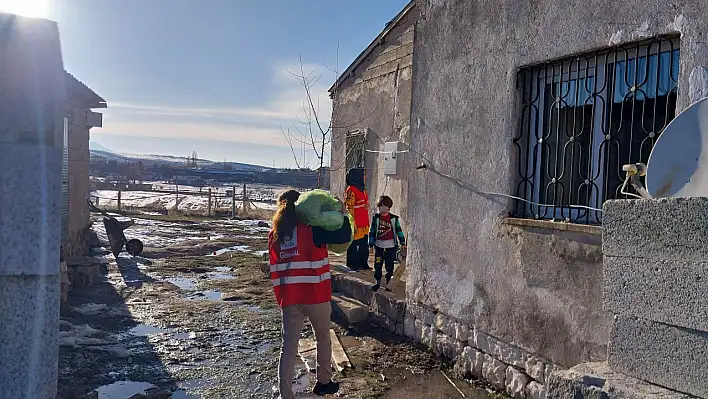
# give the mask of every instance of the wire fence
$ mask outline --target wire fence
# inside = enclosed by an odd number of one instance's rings
[[[129,212],[152,213],[173,215],[177,214],[182,215],[216,217],[249,217],[266,219],[271,217],[275,209],[275,201],[272,195],[264,195],[257,190],[250,190],[245,184],[241,187],[223,188],[202,188],[177,186],[172,190],[168,190],[163,187],[149,192],[133,190],[113,190],[109,189],[93,191],[90,196],[90,202],[100,209],[116,211],[120,213]]]

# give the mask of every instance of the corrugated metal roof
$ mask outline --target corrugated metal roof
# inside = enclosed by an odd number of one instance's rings
[[[90,88],[67,71],[65,71],[65,87],[66,89],[67,101],[76,100],[81,101],[83,105],[87,106],[89,108],[107,108],[106,101],[92,90]]]
[[[330,87],[329,92],[330,94],[345,81],[361,62],[363,62],[370,53],[381,43],[382,39],[386,37],[390,31],[394,29],[397,25],[415,6],[416,0],[411,0],[392,20],[387,23],[385,28],[353,62],[338,78],[336,82]]]

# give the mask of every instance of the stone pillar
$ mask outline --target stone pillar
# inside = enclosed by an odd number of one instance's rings
[[[0,398],[27,398],[48,399],[56,396],[58,372],[58,344],[60,289],[59,267],[60,263],[61,168],[63,137],[64,73],[57,24],[51,21],[0,14],[0,299]]]
[[[659,200],[609,201],[604,206],[604,230],[603,241],[604,263],[604,307],[615,314],[608,349],[608,362],[612,369],[650,383],[703,398],[708,398],[708,359],[708,220],[708,198],[668,198]]]

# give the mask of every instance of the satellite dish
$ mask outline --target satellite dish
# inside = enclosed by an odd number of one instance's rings
[[[657,141],[650,155],[646,170],[646,187],[649,195],[654,198],[663,197],[708,197],[708,98],[704,98],[690,106],[669,123]]]

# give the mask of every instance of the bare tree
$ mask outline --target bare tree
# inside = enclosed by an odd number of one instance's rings
[[[333,127],[332,123],[335,104],[332,104],[332,114],[327,121],[320,111],[319,96],[313,93],[313,89],[321,79],[322,75],[306,71],[301,56],[299,71],[287,70],[298,82],[302,86],[305,96],[303,103],[303,115],[297,117],[300,126],[296,125],[287,129],[280,128],[291,149],[296,166],[301,169],[309,166],[313,158],[308,158],[307,153],[311,150],[316,162],[318,176],[317,186],[322,188],[324,175],[323,169],[329,161],[327,151],[332,142]],[[334,69],[326,68],[334,74],[334,79],[338,79],[338,66]],[[299,147],[300,157],[296,152]],[[338,48],[337,50],[337,66],[338,64]],[[335,84],[334,91],[337,88]]]

